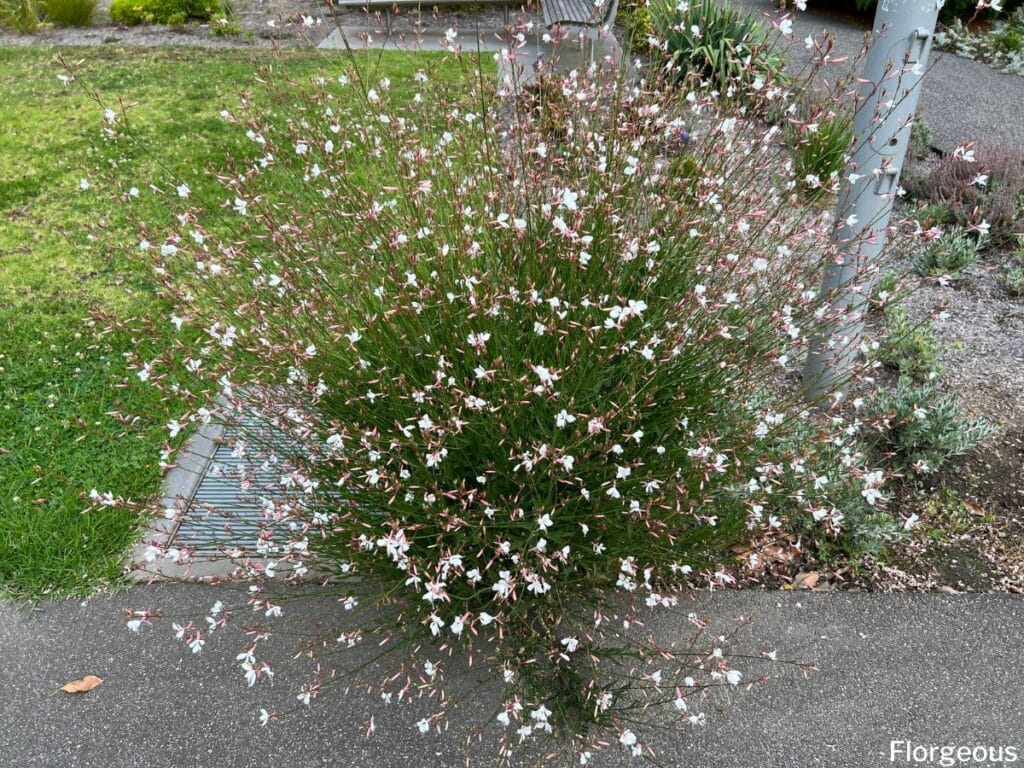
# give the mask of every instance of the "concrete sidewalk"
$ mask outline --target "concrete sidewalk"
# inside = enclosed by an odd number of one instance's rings
[[[290,659],[291,643],[275,637],[268,659],[277,669],[277,684],[247,689],[234,659],[243,642],[237,634],[211,637],[201,655],[194,655],[170,636],[169,621],[203,614],[224,592],[212,587],[194,586],[137,587],[126,593],[47,605],[31,615],[9,604],[0,604],[0,761],[3,768],[229,768],[257,766],[357,766],[447,768],[465,762],[457,724],[447,739],[420,735],[412,723],[422,715],[409,708],[385,708],[375,695],[326,693],[309,708],[262,729],[255,720],[259,708],[290,709],[303,676],[301,663]],[[750,651],[775,648],[782,657],[817,663],[821,671],[805,679],[791,667],[777,669],[778,678],[750,691],[737,690],[734,702],[720,713],[710,710],[706,728],[672,733],[661,755],[666,765],[711,768],[773,768],[777,766],[863,768],[890,765],[890,740],[929,745],[1013,745],[1024,756],[1024,601],[997,595],[898,595],[724,592],[697,596],[695,610],[726,626],[738,615],[751,614],[757,621],[745,633]],[[127,631],[121,609],[158,605],[169,618],[138,636]],[[98,674],[105,682],[89,694],[68,696],[54,689],[85,674]],[[599,767],[637,764],[615,749],[594,760]],[[492,765],[493,746],[485,743],[470,749],[474,764]],[[686,622],[684,608],[656,631],[673,632],[672,621]],[[378,731],[368,738],[361,729],[371,713]],[[312,614],[336,609],[328,600]]]

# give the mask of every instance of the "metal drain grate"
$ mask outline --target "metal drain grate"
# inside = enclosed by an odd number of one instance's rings
[[[240,475],[244,462],[235,455],[233,446],[238,433],[228,430],[218,444],[171,540],[172,546],[188,548],[198,555],[214,555],[235,547],[254,548],[264,516],[260,498],[268,495],[266,491],[274,480],[270,473],[258,474],[252,490],[242,489]]]

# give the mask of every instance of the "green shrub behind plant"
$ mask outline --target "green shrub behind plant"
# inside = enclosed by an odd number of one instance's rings
[[[216,3],[211,0],[113,0],[109,12],[112,20],[118,24],[131,25],[146,23],[154,23],[175,25],[183,24],[190,19],[206,20],[211,18],[217,9]]]
[[[682,9],[674,0],[653,0],[650,5],[651,21],[657,35],[664,43],[669,65],[675,69],[678,77],[697,75],[712,82],[723,92],[732,84],[748,85],[759,78],[781,77],[784,63],[783,55],[774,49],[768,32],[762,23],[750,13],[728,5],[721,6],[714,0],[698,0]]]
[[[878,448],[893,454],[897,470],[927,473],[939,470],[948,459],[968,452],[999,430],[986,420],[969,418],[959,407],[954,394],[935,381],[919,385],[907,377],[900,377],[896,387],[882,392],[869,405],[868,419],[877,426],[873,433]]]
[[[31,34],[37,31],[40,25],[40,9],[36,0],[0,0],[0,28],[10,29],[20,34]]]
[[[902,306],[890,305],[885,308],[885,317],[888,333],[882,344],[879,356],[881,361],[899,370],[901,374],[922,381],[932,378],[941,371],[940,361],[941,347],[930,324],[915,324]]]
[[[984,11],[978,12],[976,0],[946,0],[940,9],[939,20],[947,24],[955,19],[968,20],[977,14],[982,17],[991,16],[991,12]],[[865,14],[875,14],[877,0],[853,0],[852,5],[858,11]]]
[[[936,276],[947,275],[955,277],[963,270],[976,262],[980,242],[960,228],[955,227],[926,244],[923,250],[914,257],[913,266],[922,276]]]
[[[97,4],[96,0],[43,0],[42,9],[45,18],[58,26],[71,27],[86,27],[92,25]]]
[[[629,0],[619,5],[618,19],[624,27],[626,43],[632,52],[644,52],[650,49],[649,40],[654,33],[654,28],[650,10],[645,0]]]

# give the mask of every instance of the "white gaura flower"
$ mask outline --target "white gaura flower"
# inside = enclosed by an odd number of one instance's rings
[[[182,183],[176,187],[177,194],[180,198],[185,199],[189,197],[191,193],[191,189],[187,183]]]
[[[546,367],[534,365],[531,368],[540,381],[542,385],[549,386],[560,378],[559,374]]]

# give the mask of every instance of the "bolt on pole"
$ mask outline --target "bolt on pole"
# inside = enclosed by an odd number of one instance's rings
[[[879,0],[873,27],[874,40],[866,56],[854,122],[852,148],[837,206],[837,220],[833,240],[838,254],[826,269],[819,296],[829,304],[825,322],[813,337],[803,376],[804,397],[811,403],[819,403],[847,387],[859,352],[864,323],[863,316],[873,283],[871,268],[883,251],[893,205],[919,99],[922,80],[942,0]]]

